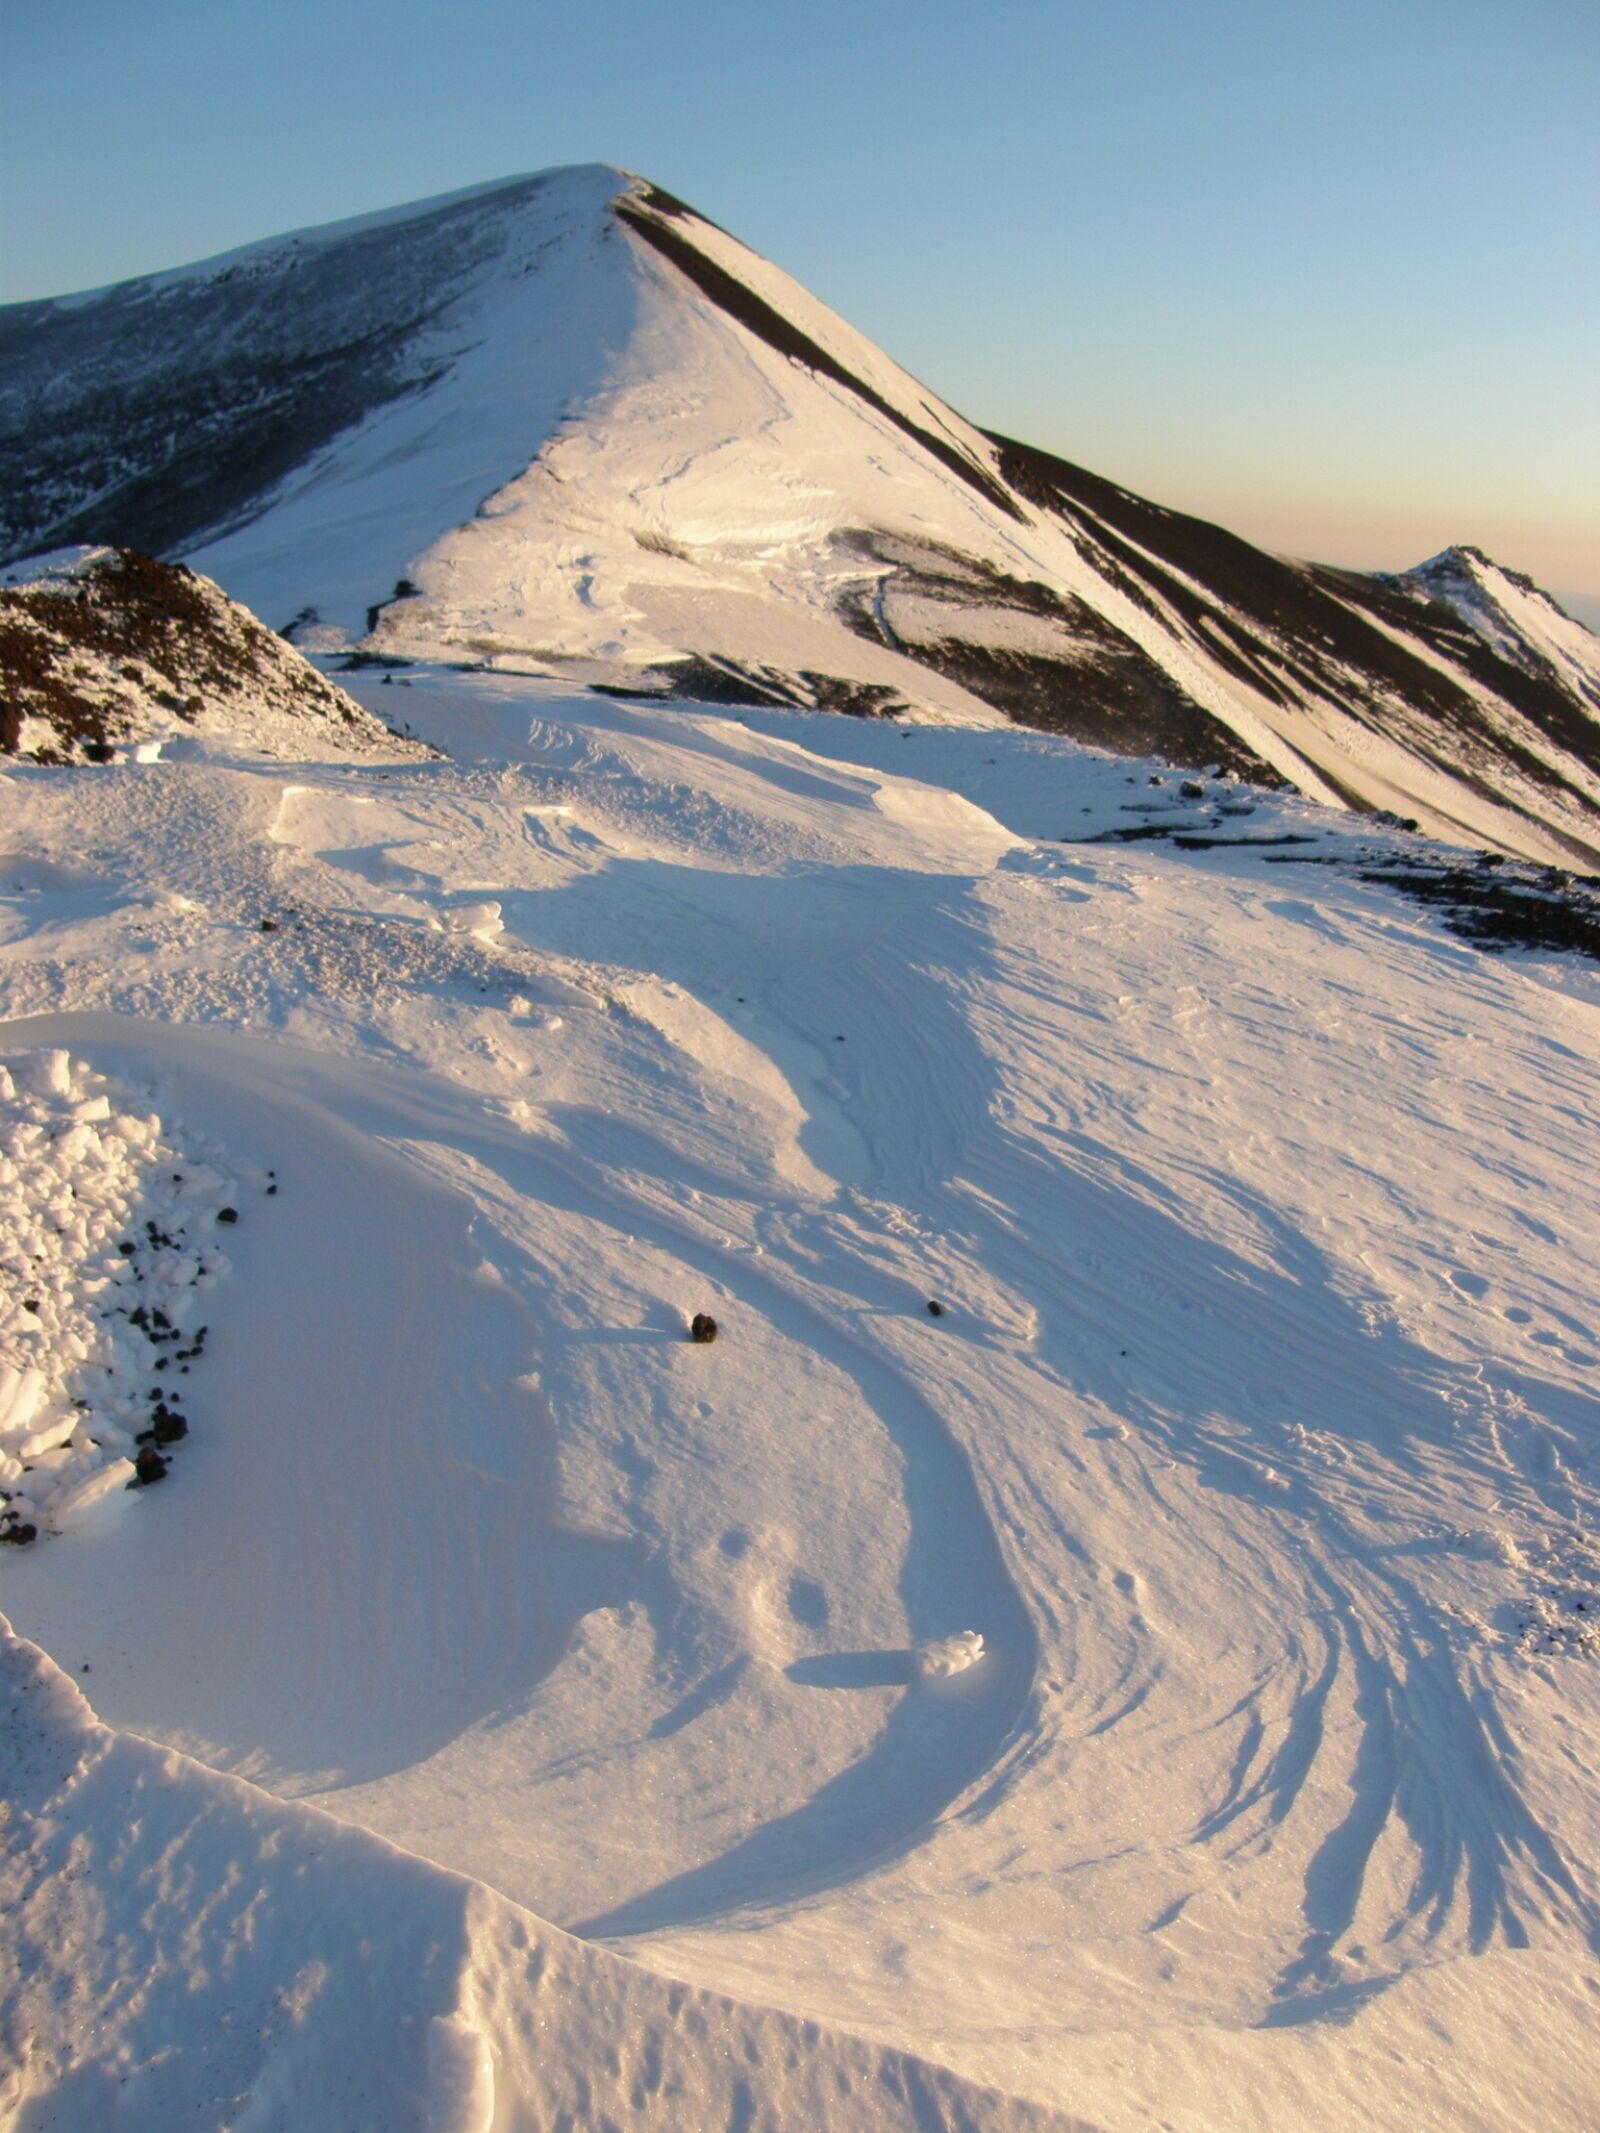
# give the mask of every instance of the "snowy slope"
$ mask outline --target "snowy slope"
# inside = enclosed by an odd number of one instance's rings
[[[249,730],[259,747],[292,755],[304,748],[307,721],[351,752],[415,753],[247,610],[194,571],[124,549],[80,548],[50,554],[0,573],[0,752],[45,761],[103,761],[141,747],[149,756],[192,733]]]
[[[1007,717],[1134,753],[1273,771],[1316,797],[1415,816],[1437,832],[1556,863],[1600,864],[1600,645],[1543,597],[1497,571],[1496,625],[1485,630],[1428,568],[1395,581],[1287,562],[965,421],[775,267],[656,187],[599,165],[534,177],[255,247],[229,258],[64,303],[14,307],[1,324],[0,448],[10,553],[71,538],[119,539],[185,555],[309,648],[358,644],[389,657],[488,661],[583,682],[979,723]]]
[[[168,2118],[299,2128],[332,2077],[398,2098],[351,2123],[478,2124],[429,2100],[428,2024],[443,2019],[440,2084],[493,2080],[500,2124],[1026,2125],[1579,2128],[1595,2087],[1597,1614],[1600,982],[1566,957],[1487,957],[1361,871],[1361,826],[1306,801],[1087,753],[1054,736],[574,698],[550,682],[421,668],[351,684],[449,752],[438,760],[272,759],[215,734],[178,761],[2,772],[0,1056],[21,1091],[61,1052],[135,1114],[242,1186],[171,1473],[0,1551],[0,1609],[90,1693],[106,1735],[39,1660],[9,1656],[52,1714],[5,1839],[38,1978],[3,2003],[41,2111],[127,2075]],[[51,1309],[74,1328],[80,1303],[64,1257]]]
[[[951,2123],[1067,2133],[1084,2122],[1004,2100],[914,2058],[711,1994],[681,1989],[554,1931],[488,1892],[331,1821],[96,1723],[74,1683],[0,1620],[0,1781],[14,1833],[0,1866],[7,1931],[0,1948],[0,2103],[8,2125],[209,2125],[249,2133],[292,2127],[296,2133],[489,2133],[489,2128],[736,2124],[765,2133],[807,2124],[896,2133]]]
[[[1592,712],[1600,712],[1600,673],[1596,669],[1595,636],[1523,574],[1502,569],[1475,547],[1454,547],[1419,566],[1396,582],[1449,604],[1505,660],[1536,676],[1552,671]]]

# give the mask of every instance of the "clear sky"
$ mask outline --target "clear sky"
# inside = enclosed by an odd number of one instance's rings
[[[0,302],[80,289],[196,258],[284,230],[559,163],[611,160],[652,176],[788,269],[965,413],[1283,550],[1382,568],[1415,562],[1453,540],[1474,541],[1600,620],[1600,0],[779,0],[101,0],[0,0]]]

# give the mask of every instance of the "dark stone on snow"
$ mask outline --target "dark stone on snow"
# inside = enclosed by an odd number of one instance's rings
[[[697,1344],[709,1344],[717,1339],[718,1327],[714,1318],[705,1313],[697,1313],[692,1320],[690,1328],[690,1339]]]
[[[34,1541],[37,1536],[37,1528],[32,1523],[16,1522],[0,1527],[0,1542],[24,1547]]]
[[[929,1315],[934,1318],[938,1318],[944,1315],[945,1307],[942,1303],[934,1299],[930,1299],[926,1307]]]
[[[168,1470],[168,1462],[150,1445],[144,1445],[139,1451],[135,1464],[136,1479],[139,1485],[148,1486],[165,1478]]]
[[[239,1218],[237,1210],[231,1207],[226,1207],[219,1211],[216,1219],[220,1224],[236,1224]]]

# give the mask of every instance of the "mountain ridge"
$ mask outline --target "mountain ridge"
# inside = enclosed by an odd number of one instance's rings
[[[201,265],[1,314],[0,472],[11,500],[0,555],[82,539],[119,541],[190,560],[314,652],[505,665],[614,689],[1045,726],[1103,746],[1283,779],[1328,802],[1415,815],[1436,833],[1549,862],[1600,868],[1600,642],[1516,576],[1456,548],[1406,574],[1360,573],[1290,561],[961,417],[782,273],[670,193],[607,165],[586,165],[492,184],[244,248]]]

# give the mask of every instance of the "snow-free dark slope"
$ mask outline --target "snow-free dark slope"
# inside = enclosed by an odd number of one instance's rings
[[[189,557],[310,647],[521,666],[616,688],[969,721],[1000,716],[1120,749],[1277,774],[1318,797],[1419,817],[1429,828],[1547,861],[1600,865],[1600,644],[1525,580],[1462,548],[1401,576],[1364,575],[1285,560],[962,419],[787,277],[668,194],[610,168],[550,172],[263,245],[193,268],[0,315],[0,540],[12,556],[73,539],[118,539]]]

